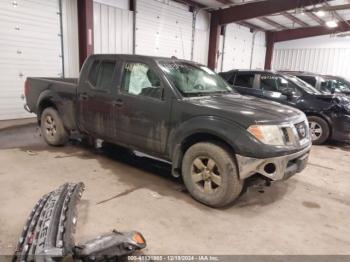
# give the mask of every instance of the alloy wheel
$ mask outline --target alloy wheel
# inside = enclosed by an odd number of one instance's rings
[[[55,135],[57,131],[55,122],[52,116],[51,115],[47,115],[45,119],[44,126],[45,126],[45,130],[47,135],[53,136]]]
[[[198,157],[193,160],[191,171],[191,178],[193,182],[202,192],[206,193],[211,194],[217,190],[221,186],[222,182],[222,178],[220,174],[219,168],[214,160],[208,157]]]
[[[309,126],[311,134],[311,137],[313,141],[317,140],[322,136],[323,132],[321,125],[320,125],[316,122],[309,122]]]

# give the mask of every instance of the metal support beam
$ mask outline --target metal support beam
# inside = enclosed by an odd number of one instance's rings
[[[288,10],[319,4],[319,0],[297,0],[299,1],[291,0],[264,0],[266,1],[251,2],[223,9],[217,10],[212,12],[211,20],[210,33],[209,47],[208,60],[208,66],[213,69],[215,69],[217,57],[218,48],[219,44],[220,26],[230,23],[236,23],[241,21],[259,17],[271,15],[277,13],[283,12]]]
[[[325,26],[320,26],[301,28],[295,29],[291,29],[277,32],[273,32],[273,38],[274,42],[279,42],[293,40],[310,37],[317,36],[326,35],[343,32],[350,31],[350,19],[349,21],[339,22],[338,27],[334,28],[330,28]]]
[[[274,39],[274,32],[266,32],[266,50],[265,63],[265,67],[264,65],[265,70],[270,70],[272,66],[273,53],[275,40]]]
[[[232,5],[233,3],[229,0],[215,0],[218,2],[225,5]]]
[[[252,23],[245,21],[241,21],[243,22],[238,22],[238,24],[249,28],[255,30],[259,31],[263,31],[263,32],[267,30],[259,26]]]
[[[350,20],[344,21],[339,23],[337,28],[331,28],[324,26],[319,26],[309,27],[294,29],[290,29],[282,31],[272,32],[273,31],[266,32],[266,46],[267,44],[266,52],[265,65],[265,69],[271,69],[271,67],[273,56],[274,44],[278,42],[294,40],[304,38],[331,34],[345,32],[350,31]]]
[[[267,24],[271,25],[271,26],[281,30],[285,30],[288,29],[288,28],[270,19],[266,17],[259,17],[261,18],[257,18],[261,21]]]
[[[82,66],[85,60],[89,55],[93,54],[93,0],[77,0],[78,14],[78,27],[79,49],[79,57],[80,67]]]
[[[216,16],[218,20],[219,25],[222,25],[230,23],[234,23],[240,21],[274,14],[293,9],[319,4],[320,0],[297,0],[299,1],[291,0],[266,0],[264,1],[252,2],[214,11],[212,12],[212,16]]]
[[[334,10],[335,11],[331,11],[331,12],[336,19],[341,22],[345,21],[344,20],[344,19],[338,12]],[[334,6],[332,6],[327,2],[325,2],[324,5],[326,8],[331,8]]]
[[[212,69],[213,70],[215,70],[217,61],[217,57],[219,45],[219,39],[221,31],[221,27],[218,23],[215,16],[213,18],[213,15],[211,19],[210,30],[209,43],[208,62],[208,67]]]
[[[303,21],[291,14],[287,12],[282,12],[281,14],[285,17],[292,21],[293,22],[303,27],[307,27],[310,26],[310,25]]]
[[[318,24],[323,25],[326,23],[320,18],[312,12],[305,12],[305,14],[318,23]]]

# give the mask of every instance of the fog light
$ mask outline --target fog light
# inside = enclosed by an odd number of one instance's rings
[[[271,174],[275,173],[276,169],[276,168],[275,164],[271,163],[269,163],[264,166],[264,170],[267,174]]]

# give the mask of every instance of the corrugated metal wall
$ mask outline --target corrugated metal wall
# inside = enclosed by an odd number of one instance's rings
[[[290,70],[307,71],[324,74],[339,75],[349,77],[350,75],[350,47],[348,48],[310,48],[288,49],[275,49],[274,53],[273,64],[273,68],[277,70]]]
[[[0,120],[34,116],[25,111],[23,108],[24,101],[20,98],[23,91],[24,82],[27,76],[57,77],[62,75],[61,38],[60,26],[59,5],[58,0],[0,0],[0,7],[0,88]]]
[[[221,70],[226,71],[234,69],[262,69],[264,65],[266,48],[265,39],[265,34],[261,32],[255,34],[251,32],[249,28],[235,24],[227,24],[225,31],[224,46],[223,57],[223,61]]]
[[[251,69],[264,69],[265,64],[266,48],[266,36],[264,32],[260,32],[260,31],[255,33],[254,45],[251,59],[252,63],[251,65]]]
[[[207,65],[208,59],[209,38],[210,32],[210,16],[208,12],[204,11],[200,11],[196,16],[195,25],[195,34],[193,50],[193,58],[192,60],[202,64]]]
[[[131,54],[133,50],[133,12],[112,6],[94,2],[93,10],[94,18],[94,53],[100,54],[101,53],[118,53]]]
[[[78,29],[77,6],[77,0],[62,0],[62,23],[63,35],[64,57],[64,77],[79,77],[79,64]]]
[[[136,43],[135,48],[136,54],[159,56],[164,56],[168,57],[175,56],[179,58],[190,60],[191,56],[192,36],[192,13],[188,11],[188,7],[171,1],[143,0],[138,0],[136,6]]]

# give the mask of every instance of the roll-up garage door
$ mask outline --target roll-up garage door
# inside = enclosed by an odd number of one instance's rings
[[[188,7],[171,1],[165,1],[168,3],[164,3],[156,0],[138,0],[136,4],[136,28],[135,39],[136,37],[135,50],[136,54],[140,54],[156,56],[164,56],[168,57],[175,56],[179,58],[191,60],[192,32],[192,13],[188,11]]]
[[[59,0],[1,0],[0,3],[0,101],[0,120],[21,118],[34,116],[24,111],[23,106],[24,102],[21,97],[23,93],[23,87],[25,79],[29,76],[58,77],[62,75],[62,64],[61,33]]]
[[[105,53],[132,54],[133,42],[133,12],[115,7],[110,5],[104,4],[94,1],[93,11],[94,21],[94,53],[98,54]]]

